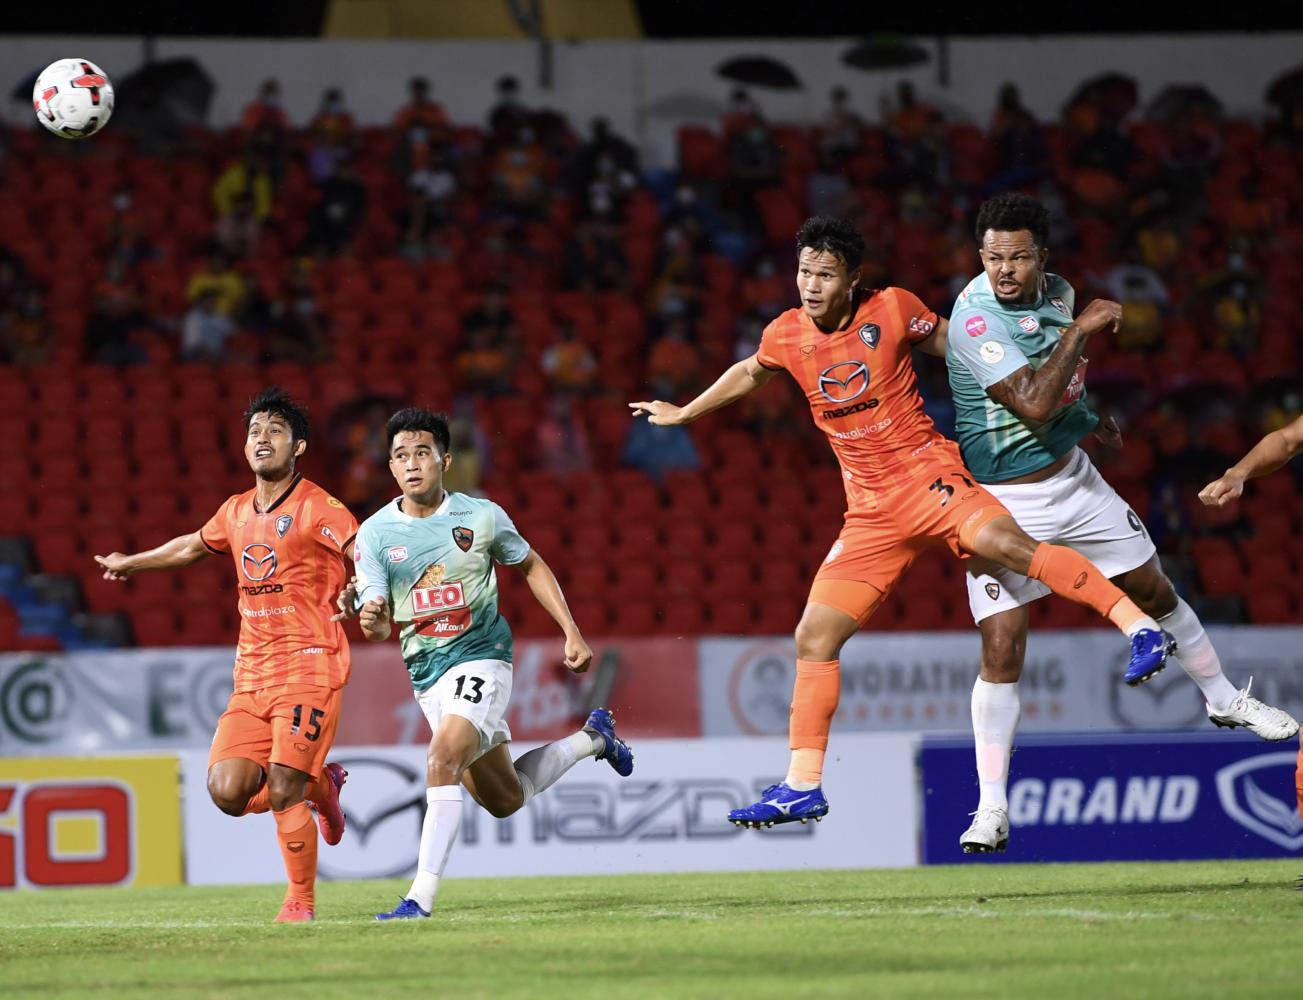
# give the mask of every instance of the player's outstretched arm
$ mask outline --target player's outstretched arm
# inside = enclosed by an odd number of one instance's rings
[[[209,554],[197,531],[190,534],[179,536],[151,550],[129,555],[117,552],[104,556],[94,555],[95,561],[104,569],[104,579],[121,581],[140,571],[179,568],[195,563]]]
[[[946,357],[946,351],[948,339],[948,320],[941,316],[936,326],[930,334],[914,345],[923,353],[942,358]]]
[[[558,582],[550,568],[538,553],[531,549],[526,558],[516,565],[521,570],[535,598],[561,628],[565,637],[565,666],[576,674],[587,670],[592,660],[592,651],[584,639],[572,616]]]
[[[1079,364],[1089,337],[1107,328],[1116,332],[1121,322],[1122,309],[1118,303],[1101,299],[1093,302],[1083,311],[1074,324],[1063,330],[1061,338],[1041,368],[1034,370],[1029,366],[1022,367],[1005,378],[989,386],[986,392],[990,397],[1024,418],[1043,421],[1055,412]]]
[[[1303,417],[1299,417],[1288,425],[1266,435],[1234,466],[1221,477],[1203,488],[1198,495],[1205,505],[1219,507],[1239,497],[1247,480],[1274,472],[1303,450]]]
[[[376,597],[364,603],[359,612],[359,625],[363,634],[368,640],[378,642],[387,640],[391,633],[392,621],[387,601],[385,597]]]
[[[668,426],[691,423],[709,413],[733,403],[764,385],[776,374],[776,370],[763,367],[755,355],[736,363],[725,371],[716,382],[687,404],[681,407],[662,401],[649,401],[628,403],[634,416],[647,414],[651,424]]]

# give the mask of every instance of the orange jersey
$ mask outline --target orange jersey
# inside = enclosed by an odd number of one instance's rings
[[[297,475],[288,490],[265,512],[255,509],[255,489],[228,499],[199,533],[204,546],[214,554],[231,553],[235,565],[242,622],[234,671],[236,693],[290,684],[340,688],[348,681],[349,647],[341,625],[330,618],[336,613],[335,600],[346,581],[347,572],[343,552],[357,533],[358,524],[342,503],[311,482]]]
[[[841,467],[850,510],[875,510],[880,495],[921,472],[950,442],[940,434],[924,410],[911,357],[911,346],[934,330],[940,318],[909,291],[893,287],[861,294],[849,319],[831,334],[820,330],[801,308],[789,309],[766,327],[756,356],[760,364],[772,370],[786,369],[806,394],[816,425],[827,435]]]

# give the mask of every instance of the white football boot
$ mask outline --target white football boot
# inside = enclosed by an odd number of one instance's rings
[[[974,821],[960,838],[960,844],[964,853],[980,853],[1003,852],[1007,849],[1009,838],[1009,826],[1007,809],[998,807],[982,807],[972,814]]]
[[[1264,740],[1273,742],[1291,739],[1299,733],[1299,723],[1283,710],[1266,704],[1250,696],[1252,681],[1252,678],[1229,707],[1221,711],[1215,711],[1211,705],[1207,706],[1208,716],[1215,726],[1227,728],[1244,727]]]

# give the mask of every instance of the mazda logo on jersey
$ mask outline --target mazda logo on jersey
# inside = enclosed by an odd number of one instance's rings
[[[242,570],[247,579],[253,582],[260,582],[268,579],[275,573],[277,566],[277,557],[275,552],[270,546],[263,543],[253,543],[245,547],[242,552],[241,562]]]
[[[848,361],[831,365],[820,374],[818,386],[821,393],[831,403],[844,403],[856,399],[867,390],[869,383],[869,372],[865,363]]]

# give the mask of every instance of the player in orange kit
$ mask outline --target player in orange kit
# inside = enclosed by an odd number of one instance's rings
[[[349,677],[350,653],[334,602],[351,572],[352,546],[358,523],[339,501],[294,471],[307,446],[309,427],[306,412],[279,389],[269,388],[252,400],[246,413],[245,455],[257,479],[253,490],[230,497],[201,529],[142,553],[95,556],[107,579],[124,580],[139,571],[185,567],[211,554],[231,554],[235,564],[242,621],[234,667],[234,692],[218,724],[209,759],[208,790],[215,805],[232,816],[272,811],[290,885],[276,922],[299,922],[313,919],[318,833],[311,812],[316,811],[325,842],[336,845],[345,830],[338,794],[346,775],[339,765],[325,763],[338,723],[342,689]]]
[[[923,549],[944,544],[956,554],[977,554],[1039,581],[1058,594],[1091,607],[1132,637],[1132,655],[1125,679],[1137,684],[1161,670],[1173,646],[1169,637],[1086,559],[1069,548],[1039,543],[1022,531],[1001,503],[971,479],[955,443],[939,434],[924,410],[912,364],[911,347],[943,357],[948,324],[905,289],[861,290],[862,237],[847,220],[818,217],[808,220],[799,232],[797,286],[803,308],[785,311],[766,328],[757,354],[732,366],[711,387],[683,407],[660,401],[630,403],[632,410],[661,425],[685,424],[744,397],[785,368],[806,393],[817,426],[827,435],[841,466],[848,506],[844,527],[816,576],[796,632],[797,674],[789,728],[791,759],[786,780],[767,789],[758,803],[729,813],[734,824],[756,826],[823,818],[829,807],[820,785],[829,729],[839,698],[839,653],[846,640],[865,624]]]
[[[1266,435],[1237,463],[1225,472],[1223,476],[1204,487],[1198,498],[1207,506],[1219,507],[1240,497],[1246,480],[1275,472],[1303,451],[1303,417],[1298,417],[1290,423]],[[1303,736],[1300,736],[1301,745],[1296,770],[1296,791],[1299,815],[1303,817]],[[1300,877],[1298,887],[1303,890],[1303,877]]]

